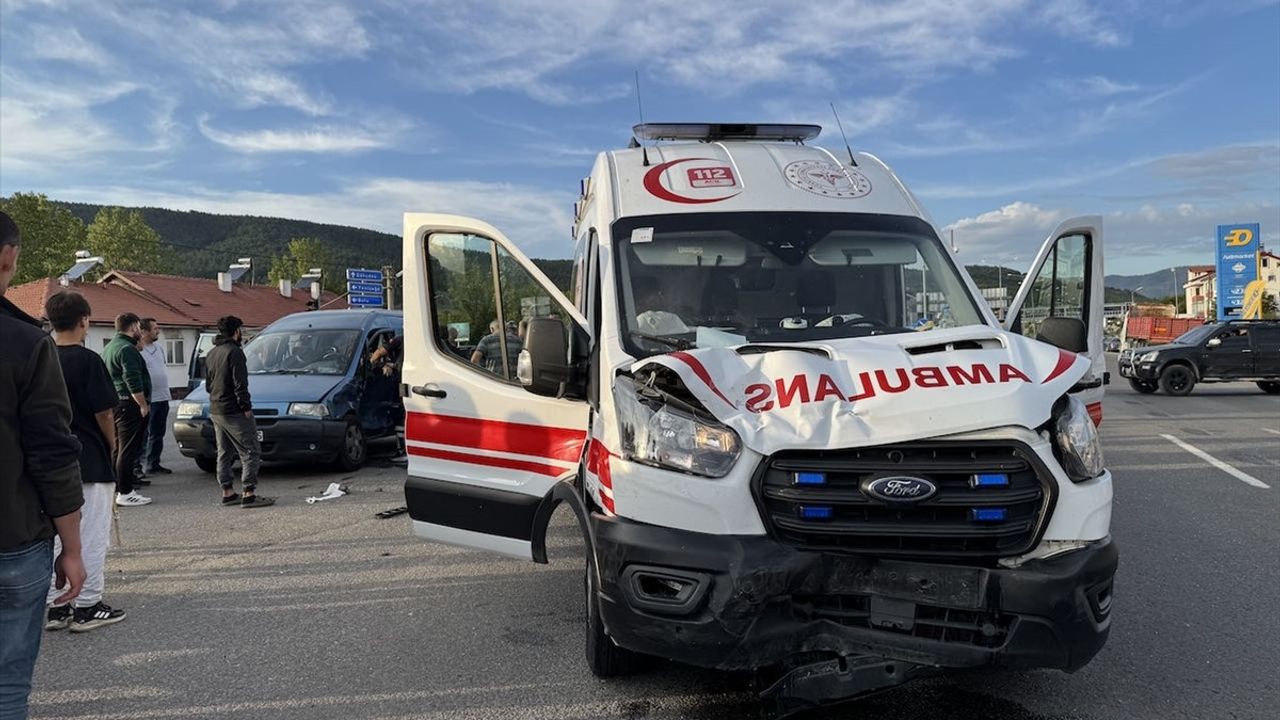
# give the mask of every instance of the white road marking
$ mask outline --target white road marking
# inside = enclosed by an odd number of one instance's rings
[[[1213,466],[1250,485],[1265,489],[1271,488],[1268,484],[1249,475],[1195,447],[1171,435],[1162,433],[1162,437]]]
[[[1276,435],[1280,435],[1280,430],[1278,430],[1267,428],[1261,428],[1266,432],[1271,433]]]

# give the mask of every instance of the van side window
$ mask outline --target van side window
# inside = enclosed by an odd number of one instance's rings
[[[1034,280],[1020,314],[1020,332],[1029,337],[1036,337],[1041,323],[1048,317],[1076,318],[1088,323],[1087,270],[1089,263],[1090,239],[1087,235],[1078,234],[1059,237]]]
[[[438,347],[446,353],[456,356],[459,361],[473,364],[478,370],[502,377],[511,377],[501,354],[486,355],[481,346],[490,347],[493,341],[485,342],[499,325],[496,299],[498,290],[495,272],[495,243],[487,238],[451,233],[436,233],[429,236],[427,242],[428,286],[431,294],[432,318],[431,336]]]
[[[432,309],[432,336],[438,348],[480,371],[509,382],[515,382],[516,366],[529,320],[536,317],[554,317],[568,323],[568,316],[525,268],[504,249],[488,238],[450,233],[434,233],[427,239],[428,279]]]

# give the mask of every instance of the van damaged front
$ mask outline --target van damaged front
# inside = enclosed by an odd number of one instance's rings
[[[1108,635],[1111,585],[1119,557],[1109,537],[1110,475],[1102,468],[1096,433],[1085,408],[1066,393],[1086,371],[1088,362],[1044,344],[988,327],[846,339],[817,344],[704,348],[655,355],[637,362],[613,380],[622,446],[612,465],[612,493],[682,475],[684,488],[693,502],[720,483],[725,496],[744,478],[765,529],[761,535],[715,534],[680,528],[676,518],[645,517],[643,512],[591,514],[591,532],[598,561],[601,617],[613,641],[628,649],[718,669],[773,669],[778,682],[766,693],[780,712],[841,700],[946,668],[987,667],[1079,669],[1099,651]]]

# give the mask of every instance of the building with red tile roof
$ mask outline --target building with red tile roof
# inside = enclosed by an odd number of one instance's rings
[[[234,314],[243,320],[247,331],[258,330],[287,315],[307,310],[310,292],[286,287],[232,283],[224,278],[208,279],[125,271],[111,271],[95,282],[64,282],[57,278],[45,278],[9,288],[4,296],[30,315],[43,319],[45,301],[52,295],[64,289],[73,289],[84,295],[93,310],[86,346],[99,352],[114,334],[114,318],[125,311],[156,319],[161,328],[171,387],[186,388],[189,353],[194,351],[201,333],[216,330],[217,318]],[[321,306],[337,302],[341,297],[326,291],[321,297]]]

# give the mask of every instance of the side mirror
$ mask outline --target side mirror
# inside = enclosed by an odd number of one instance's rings
[[[1205,345],[1210,348],[1214,348],[1218,347],[1222,345],[1222,341],[1220,337],[1216,337],[1209,340]]]
[[[1065,350],[1077,353],[1088,353],[1088,335],[1087,328],[1084,322],[1077,318],[1049,317],[1042,321],[1037,331],[1036,339],[1050,344]]]
[[[518,358],[516,372],[517,380],[529,391],[539,395],[554,397],[581,396],[580,388],[572,387],[580,382],[575,378],[574,368],[569,361],[569,341],[564,322],[551,318],[533,318],[528,323],[523,348]]]

